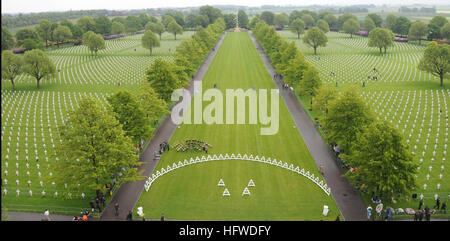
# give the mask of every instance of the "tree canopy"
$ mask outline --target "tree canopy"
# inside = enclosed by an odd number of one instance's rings
[[[417,21],[413,23],[412,24],[409,30],[408,37],[411,40],[419,40],[419,44],[421,43],[421,39],[425,36],[426,36],[428,32],[428,25],[420,21]]]
[[[325,47],[328,41],[328,40],[324,32],[317,27],[313,27],[308,30],[303,38],[303,42],[308,45],[312,47],[314,50],[314,54],[316,54],[316,49],[321,46]]]
[[[13,90],[15,90],[15,86],[14,79],[23,72],[23,59],[21,56],[13,54],[13,53],[7,50],[3,50],[5,51],[2,51],[1,62],[1,78],[4,79],[10,80],[12,85]]]
[[[1,38],[1,50],[7,50],[13,48],[15,44],[12,34],[4,27],[2,27]]]
[[[300,36],[303,32],[304,33],[306,25],[305,24],[300,18],[298,18],[293,21],[292,22],[290,26],[290,30],[298,35],[298,39],[300,39]]]
[[[369,33],[369,37],[368,46],[371,47],[375,47],[379,48],[380,52],[380,56],[382,53],[382,49],[384,48],[386,54],[386,49],[394,44],[394,35],[391,30],[386,29],[382,28],[375,28]]]
[[[450,45],[439,45],[434,42],[430,42],[426,48],[423,56],[418,65],[419,69],[426,71],[440,78],[440,86],[443,87],[443,80],[446,75],[450,72]]]
[[[173,21],[168,24],[168,32],[172,33],[172,35],[173,33],[176,41],[176,36],[177,34],[181,34],[183,33],[182,28],[176,21]]]
[[[57,71],[53,62],[43,51],[38,49],[34,49],[25,53],[24,58],[24,72],[32,76],[36,79],[37,83],[37,88],[40,89],[40,79],[47,77],[53,77]]]
[[[152,49],[155,47],[159,47],[160,45],[160,43],[157,37],[151,30],[147,30],[142,37],[141,41],[143,47],[150,50],[150,56],[152,56]]]
[[[62,140],[55,149],[56,153],[60,160],[56,164],[52,166],[52,170],[55,174],[49,178],[59,184],[63,183],[67,184],[66,190],[69,192],[81,189],[95,191],[104,189],[106,184],[112,185],[113,178],[116,186],[129,181],[137,181],[143,178],[136,168],[142,164],[138,161],[138,157],[135,153],[137,148],[133,146],[131,139],[126,134],[118,120],[114,117],[114,113],[110,107],[95,99],[90,97],[83,97],[79,102],[79,106],[75,109],[70,111],[67,119],[67,123],[61,127],[60,135]]]
[[[330,31],[329,25],[328,24],[325,20],[319,19],[317,22],[317,27],[325,33],[326,33]]]
[[[82,39],[83,45],[87,46],[92,53],[96,53],[94,54],[97,55],[97,52],[102,49],[105,49],[105,42],[101,35],[99,34],[95,34],[94,32],[90,31],[89,31],[84,34],[83,35]]]
[[[360,25],[358,21],[352,18],[351,18],[344,22],[343,25],[343,30],[347,33],[351,34],[351,39],[352,37],[352,35],[358,33],[360,30]]]

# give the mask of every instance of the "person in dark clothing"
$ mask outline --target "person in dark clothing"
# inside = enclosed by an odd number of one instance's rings
[[[419,214],[419,221],[422,221],[424,216],[423,211],[420,211]]]
[[[338,214],[335,220],[336,221],[340,221],[340,215]]]
[[[99,198],[96,198],[95,203],[96,201],[96,206],[100,213],[101,211],[100,202]]]
[[[95,210],[95,208],[93,200],[91,200],[90,203],[89,202],[92,212],[96,211]]]
[[[426,221],[430,221],[431,217],[431,214],[430,213],[426,213],[425,216]]]
[[[443,202],[441,208],[441,209],[445,215],[446,213],[446,202]]]
[[[132,211],[130,210],[126,218],[126,220],[131,221],[133,220],[132,215]]]
[[[414,215],[414,221],[418,221],[419,217],[419,213],[417,210]]]
[[[425,214],[431,213],[430,212],[430,210],[428,206],[426,206],[424,210],[425,210]]]
[[[119,204],[116,202],[114,205],[115,212],[115,216],[118,216],[119,212]]]
[[[419,211],[423,205],[423,199],[421,199],[419,203],[419,209],[418,207]]]
[[[162,213],[161,217],[161,221],[164,221],[165,220],[164,213]]]
[[[440,208],[440,197],[437,197],[435,206],[432,208],[436,208],[438,211]]]

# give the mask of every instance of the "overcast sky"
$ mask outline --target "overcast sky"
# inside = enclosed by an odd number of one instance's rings
[[[331,5],[375,4],[377,5],[388,4],[393,4],[397,5],[402,4],[435,4],[439,5],[444,4],[450,5],[449,0],[360,0],[321,0],[319,1],[305,0],[220,0],[135,0],[1,0],[1,13],[25,13],[34,12],[57,11],[77,10],[98,9],[118,10],[131,9],[174,7],[182,7],[207,5],[244,5],[249,6],[272,5],[309,5],[314,4]]]

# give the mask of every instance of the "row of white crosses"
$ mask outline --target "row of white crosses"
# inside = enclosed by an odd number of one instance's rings
[[[61,107],[62,101],[66,110],[74,107],[73,101],[77,105],[77,99],[86,93],[46,92],[2,91],[2,136],[1,134],[2,143],[6,143],[6,147],[2,145],[2,161],[5,167],[2,171],[4,188],[3,192],[6,193],[8,185],[8,178],[15,180],[10,185],[15,185],[17,189],[21,184],[25,184],[28,188],[35,187],[45,188],[42,177],[47,176],[52,176],[54,173],[47,171],[50,167],[49,158],[52,150],[54,153],[55,141],[63,142],[59,137],[52,132],[52,127],[58,130],[57,112],[55,108],[58,107],[61,118],[61,123],[63,123],[65,115]],[[91,96],[106,102],[106,95],[96,93],[87,93]],[[36,132],[39,128],[42,141],[39,145]],[[52,125],[49,113],[53,110],[54,122]],[[46,113],[48,124],[45,125],[42,117]],[[33,130],[33,139],[30,138],[30,146],[28,133]],[[36,127],[36,119],[40,118],[41,124]],[[28,148],[34,148],[34,156],[31,156],[32,152]],[[16,145],[14,145],[12,137],[16,137]],[[50,187],[55,188],[56,184],[52,182]],[[38,151],[42,146],[43,153],[38,153]],[[15,153],[9,149],[16,147]],[[69,106],[66,101],[66,94],[68,97]],[[58,162],[58,156],[53,160]],[[21,125],[25,121],[25,128]],[[20,187],[18,190],[17,194],[20,194]],[[32,122],[32,126],[29,126],[29,122]],[[7,140],[4,142],[5,136],[7,136]],[[46,137],[50,142],[46,142]],[[57,100],[55,104],[55,95]],[[67,187],[67,183],[63,186]]]
[[[443,180],[445,167],[445,159],[447,155],[448,141],[448,116],[447,99],[449,99],[450,94],[449,90],[438,90],[436,91],[381,91],[367,92],[362,95],[367,99],[369,99],[369,103],[376,106],[375,111],[386,120],[392,116],[390,122],[395,124],[404,134],[407,130],[411,115],[414,111],[414,108],[417,108],[416,115],[409,133],[406,141],[412,149],[412,153],[416,155],[421,165],[418,169],[420,170],[424,162],[428,171],[426,179],[422,189],[426,190],[428,186],[427,181],[430,180],[433,165],[438,165],[439,174],[436,174],[439,180]],[[410,108],[409,113],[406,119],[404,125],[400,125],[407,110],[408,105]],[[397,115],[403,103],[403,108],[397,123],[395,121]],[[437,110],[437,122],[434,126],[433,118]],[[440,190],[441,186],[441,181],[437,182],[436,189]],[[418,150],[418,146],[423,145],[422,153]],[[423,135],[426,139],[425,142],[419,140]],[[426,134],[423,133],[424,126],[428,128]],[[417,139],[411,143],[411,139],[416,135]],[[431,158],[427,159],[427,154],[431,154]],[[386,100],[386,106],[382,105]],[[394,110],[395,104],[397,104],[397,108]],[[395,114],[390,115],[391,111]],[[417,122],[419,119],[420,127]],[[429,145],[434,148],[428,148]],[[428,101],[430,96],[431,102]],[[443,125],[440,124],[443,120]],[[445,129],[445,132],[440,131]],[[432,138],[434,133],[434,140]]]
[[[251,194],[249,189],[247,188],[250,187],[255,187],[255,184],[253,180],[251,179],[250,178],[248,185],[243,189],[242,196],[246,195],[250,196]],[[231,196],[231,195],[228,189],[226,188],[225,188],[222,194],[222,196]],[[222,178],[221,178],[216,186],[225,187],[225,184]]]

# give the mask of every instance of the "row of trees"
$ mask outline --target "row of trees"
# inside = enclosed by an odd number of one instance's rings
[[[2,51],[1,64],[1,73],[2,79],[10,80],[12,84],[13,90],[15,90],[15,86],[14,79],[23,73],[25,73],[35,78],[37,83],[37,88],[40,88],[40,81],[44,78],[50,78],[55,76],[56,70],[55,66],[52,60],[41,50],[36,49],[26,52],[24,56],[16,55],[11,52],[6,50]]]
[[[316,26],[322,29],[322,31],[327,32],[326,29],[341,30],[351,34],[359,34],[360,29],[369,32],[376,28],[386,28],[401,36],[407,36],[412,40],[419,40],[427,36],[430,39],[450,39],[450,25],[445,17],[441,16],[434,16],[428,24],[420,21],[411,22],[409,19],[403,16],[399,17],[393,14],[389,14],[384,21],[381,16],[375,13],[368,14],[361,23],[355,15],[348,13],[336,17],[333,13],[326,11],[315,12],[307,10],[294,10],[288,15],[284,13],[276,14],[269,11],[265,11],[260,15],[256,15],[256,18],[264,21],[270,25],[284,26],[288,25],[292,28],[300,25],[306,28]],[[299,21],[303,22],[300,24]]]
[[[168,102],[170,100],[172,92],[176,89],[188,86],[189,79],[191,78],[203,61],[206,56],[213,47],[225,29],[225,23],[222,18],[218,18],[215,23],[210,25],[206,28],[199,27],[198,31],[190,38],[184,39],[177,48],[174,54],[174,60],[172,61],[159,58],[154,61],[147,72],[147,79],[152,87],[154,88],[160,98]]]
[[[69,112],[68,120],[60,132],[62,141],[57,149],[57,156],[63,157],[53,168],[54,174],[51,180],[60,183],[68,183],[67,192],[80,189],[87,190],[105,190],[105,184],[119,184],[142,179],[141,173],[137,171],[137,167],[141,165],[136,154],[136,149],[133,145],[139,144],[142,138],[147,137],[152,130],[151,125],[167,112],[167,105],[173,90],[186,86],[194,68],[196,69],[217,40],[226,27],[223,19],[219,18],[205,29],[201,28],[190,38],[183,40],[175,55],[175,61],[168,61],[158,58],[150,67],[147,73],[147,79],[142,83],[138,92],[134,93],[126,90],[118,92],[108,98],[108,103],[104,104],[96,99],[86,98],[81,100],[77,109]],[[144,34],[150,33],[154,35],[150,30]]]
[[[316,68],[305,60],[304,56],[297,48],[294,42],[289,43],[285,40],[276,32],[274,28],[270,26],[263,21],[259,21],[252,30],[256,38],[272,61],[271,63],[277,73],[282,74],[286,83],[299,91],[300,95],[305,95],[311,97],[316,95],[318,88],[322,85],[319,74]],[[311,28],[306,35],[325,35],[319,28]],[[315,39],[316,37],[309,37],[304,37],[310,39]]]
[[[385,121],[376,120],[375,115],[368,107],[355,87],[350,87],[341,93],[329,85],[322,85],[315,97],[314,107],[320,110],[322,116],[320,120],[323,124],[323,128],[326,134],[326,138],[329,143],[338,144],[341,152],[341,157],[352,167],[345,175],[353,184],[361,189],[390,201],[392,197],[402,196],[406,195],[417,187],[415,176],[417,169],[417,165],[413,163],[413,157],[408,148],[401,133],[389,123]]]

